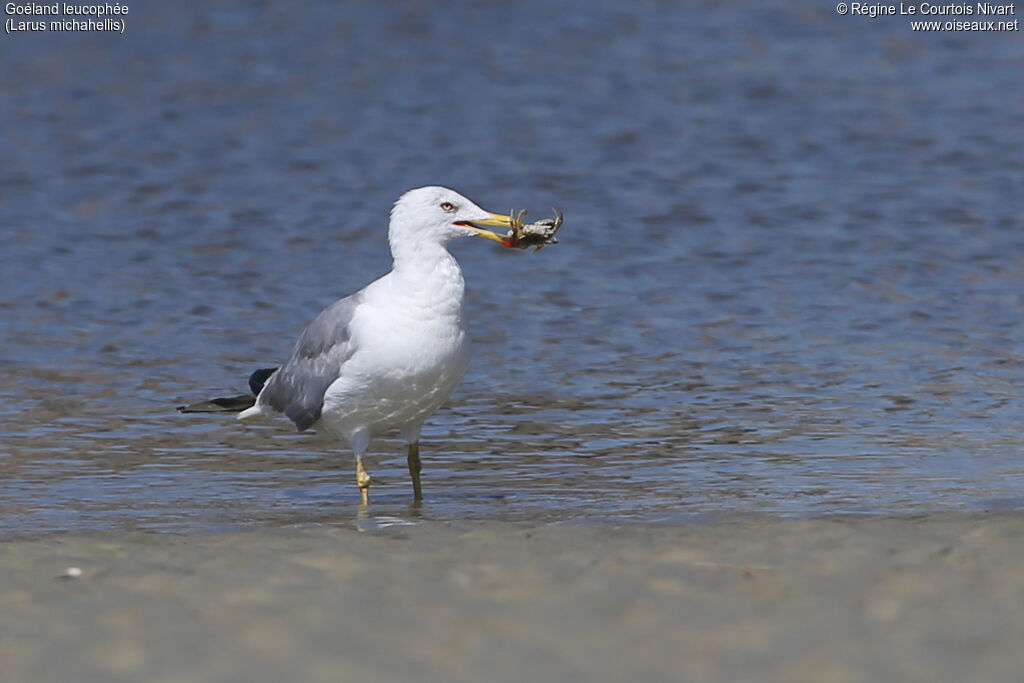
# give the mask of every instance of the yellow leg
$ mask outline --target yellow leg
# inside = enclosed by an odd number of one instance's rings
[[[357,455],[357,465],[356,469],[357,473],[357,483],[361,491],[362,505],[368,505],[369,501],[369,489],[371,481],[371,477],[365,468],[361,457]]]
[[[409,445],[407,458],[409,471],[412,479],[414,492],[414,501],[422,501],[422,493],[420,477],[420,473],[422,468],[419,453],[418,441]]]

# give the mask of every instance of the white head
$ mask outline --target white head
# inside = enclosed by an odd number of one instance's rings
[[[444,246],[453,239],[469,236],[480,236],[505,244],[503,237],[478,225],[510,227],[512,218],[484,210],[465,197],[447,187],[429,186],[411,190],[403,194],[393,206],[390,219],[389,238],[393,252],[398,244],[413,246],[428,244]]]

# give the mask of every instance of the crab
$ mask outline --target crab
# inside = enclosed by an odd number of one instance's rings
[[[510,215],[512,228],[504,237],[504,244],[508,247],[524,249],[531,246],[536,247],[535,251],[539,251],[544,245],[558,243],[555,234],[561,226],[563,221],[563,214],[553,208],[555,217],[544,219],[528,224],[522,223],[527,211],[523,210],[516,212],[511,210]]]

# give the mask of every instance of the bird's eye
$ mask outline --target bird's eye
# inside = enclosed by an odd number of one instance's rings
[[[455,209],[455,205],[452,203],[447,201],[440,204],[441,209],[446,212],[453,212]]]

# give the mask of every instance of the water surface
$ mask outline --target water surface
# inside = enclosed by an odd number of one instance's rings
[[[424,518],[649,522],[731,513],[807,516],[1021,508],[1024,474],[1020,443],[1022,362],[1024,92],[1019,34],[914,34],[900,18],[843,18],[822,3],[720,5],[455,2],[440,10],[415,3],[224,3],[211,8],[133,5],[126,35],[5,35],[6,66],[0,76],[0,535],[23,535],[73,529],[192,530],[356,518],[358,497],[350,454],[322,436],[293,433],[286,421],[246,427],[224,417],[179,415],[175,405],[243,390],[249,370],[278,363],[318,309],[387,271],[386,212],[402,190],[425,184],[449,184],[494,211],[525,207],[538,217],[555,205],[567,214],[561,244],[534,254],[467,240],[453,247],[466,272],[475,362],[455,397],[424,429]],[[411,491],[401,442],[383,440],[371,455],[375,516],[409,518]]]

